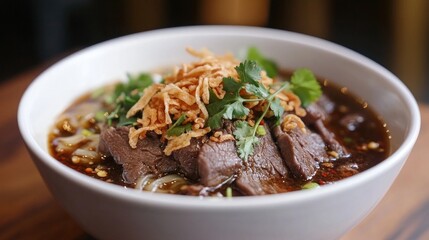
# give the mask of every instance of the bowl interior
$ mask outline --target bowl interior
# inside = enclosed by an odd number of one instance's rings
[[[246,27],[209,27],[205,26],[162,30],[132,35],[109,41],[96,45],[65,58],[40,75],[31,85],[23,96],[19,110],[19,123],[21,132],[28,145],[45,163],[58,168],[58,164],[47,152],[47,134],[57,116],[79,96],[90,90],[107,83],[126,78],[126,74],[152,70],[164,66],[170,66],[193,60],[185,51],[186,46],[197,49],[207,48],[218,54],[231,52],[239,56],[248,46],[255,46],[281,66],[290,69],[301,67],[309,68],[318,75],[350,89],[353,93],[366,101],[386,122],[392,136],[391,152],[396,152],[402,147],[411,148],[418,134],[420,118],[417,105],[413,97],[403,84],[392,74],[374,62],[352,51],[320,39],[283,31]],[[59,167],[67,174],[73,175],[70,170]]]

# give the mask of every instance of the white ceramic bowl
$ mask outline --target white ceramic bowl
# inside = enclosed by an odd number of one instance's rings
[[[290,32],[249,27],[201,26],[159,30],[131,35],[102,43],[76,53],[55,64],[35,79],[23,96],[19,108],[18,117],[20,130],[35,163],[53,195],[66,210],[87,232],[100,239],[309,239],[337,239],[363,219],[376,205],[388,190],[407,158],[417,138],[420,126],[419,110],[415,100],[406,87],[391,73],[376,63],[348,49],[320,39]],[[206,47],[219,54],[230,52],[237,53],[250,46],[256,46],[265,54],[286,68],[308,67],[318,75],[344,86],[368,102],[386,121],[392,136],[392,153],[390,157],[378,165],[358,175],[318,189],[266,196],[244,197],[229,199],[201,198],[140,192],[96,180],[79,173],[63,165],[49,155],[47,148],[47,134],[55,119],[70,103],[84,92],[117,79],[125,79],[126,73],[134,73],[193,60],[184,50],[188,46],[198,49]]]

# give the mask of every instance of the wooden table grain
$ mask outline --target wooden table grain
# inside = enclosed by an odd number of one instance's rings
[[[92,239],[60,206],[54,199],[43,182],[26,149],[19,133],[16,116],[19,101],[25,89],[37,75],[45,69],[48,65],[43,65],[26,72],[0,84],[0,223],[0,239]],[[422,126],[418,140],[407,162],[394,184],[380,203],[365,220],[344,236],[342,240],[373,239],[388,239],[392,240],[407,239],[429,239],[429,110],[429,106],[421,104]]]

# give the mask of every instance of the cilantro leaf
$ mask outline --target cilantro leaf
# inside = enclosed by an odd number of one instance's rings
[[[304,107],[315,101],[322,95],[322,91],[320,85],[311,71],[307,69],[297,69],[293,74],[291,78],[291,83],[290,90],[297,95],[300,99]]]
[[[223,102],[225,101],[225,97],[228,98],[228,95],[225,95],[223,99],[219,99],[212,89],[209,89],[210,99],[210,101],[208,105],[206,106],[209,113],[209,115],[215,114],[216,113],[222,110],[223,106],[224,106]]]
[[[226,110],[225,106],[231,102],[231,100],[225,99],[226,98],[228,98],[225,96],[224,99],[218,99],[213,101],[208,105],[207,104],[206,108],[209,114],[209,117],[207,121],[207,125],[212,129],[217,129],[221,127],[222,125],[222,119]]]
[[[127,90],[131,91],[135,89],[142,90],[145,88],[149,87],[153,82],[152,76],[150,74],[144,73],[142,73],[136,76],[133,76],[129,74],[127,74],[129,81],[128,86],[127,84],[128,89]]]
[[[275,62],[263,56],[259,50],[255,47],[250,47],[247,52],[247,59],[250,60],[254,60],[258,64],[266,71],[268,76],[272,78],[278,75],[278,68]]]
[[[241,118],[249,114],[250,110],[243,105],[243,99],[237,94],[232,95],[227,93],[223,99],[211,103],[206,107],[210,116],[208,120],[208,124],[210,128],[215,129],[219,128],[221,125],[221,118],[228,119],[234,119]]]
[[[252,127],[245,121],[239,120],[234,123],[235,128],[236,128],[233,133],[236,139],[239,139],[247,137],[252,135],[253,130]]]
[[[225,117],[224,115],[228,108],[230,108],[229,112],[227,116],[231,115],[232,116],[234,108],[234,106],[229,106],[239,99],[240,98],[237,91],[237,93],[227,93],[224,97],[223,99],[218,99],[214,93],[212,94],[210,98],[210,102],[206,107],[209,114],[209,118],[207,122],[208,126],[212,129],[217,129],[221,127],[222,123],[222,118],[226,118]],[[233,119],[231,118],[233,117],[229,118],[227,119]]]
[[[236,143],[238,148],[237,150],[240,157],[246,161],[247,161],[249,156],[252,154],[253,154],[255,144],[259,143],[259,139],[255,136],[250,136],[245,138],[239,139]]]
[[[244,83],[249,83],[254,85],[258,85],[259,83],[259,79],[261,78],[260,74],[261,70],[262,70],[260,66],[259,67],[255,61],[247,60],[245,60],[245,61],[241,63],[235,68],[240,78],[240,81]]]
[[[173,128],[168,129],[167,131],[167,135],[170,136],[178,136],[184,133],[188,132],[192,130],[192,125],[193,124],[189,123],[188,124],[177,126]]]
[[[226,105],[225,107],[226,111],[224,112],[223,117],[226,119],[238,119],[244,117],[249,114],[249,112],[250,110],[244,106],[242,101],[238,100],[231,104]]]
[[[244,100],[239,94],[240,90],[243,86],[242,82],[237,82],[234,78],[228,77],[223,79],[224,89],[226,93],[223,99],[218,99],[212,91],[210,94],[210,103],[206,107],[210,117],[207,122],[208,126],[212,129],[216,129],[221,127],[222,123],[222,118],[227,119],[241,118],[247,115],[250,110],[243,105]]]
[[[118,126],[123,126],[132,125],[136,122],[138,118],[136,117],[134,117],[126,118],[126,115],[119,115],[119,119],[117,125]]]
[[[223,110],[212,115],[211,114],[207,121],[207,125],[212,129],[219,129],[222,125],[222,120],[224,113],[226,110],[224,108]]]
[[[230,77],[225,77],[227,78],[223,78],[223,89],[228,92],[236,93],[240,92],[239,91],[243,86],[243,84],[236,81],[234,78]]]
[[[277,98],[275,98],[271,103],[269,106],[272,111],[274,116],[273,116],[275,120],[275,124],[278,125],[280,124],[281,118],[284,112],[284,108],[280,105],[280,100]]]
[[[255,144],[259,143],[259,139],[254,135],[254,128],[250,126],[247,122],[243,121],[236,121],[234,124],[236,128],[234,132],[233,131],[234,136],[237,140],[236,143],[239,156],[246,161],[251,154],[253,154]]]
[[[170,136],[178,136],[182,134],[191,130],[192,130],[192,125],[189,123],[185,125],[181,125],[185,120],[186,119],[186,115],[184,114],[182,114],[176,121],[167,131],[167,135]]]
[[[138,101],[143,93],[143,90],[152,84],[153,82],[152,76],[150,74],[142,73],[141,74],[134,76],[127,74],[128,80],[126,83],[120,83],[116,85],[112,95],[106,97],[105,102],[110,105],[113,110],[106,118],[109,125],[112,125],[114,121],[117,125],[122,126],[135,124],[136,118],[125,118],[126,114],[131,107]]]
[[[261,84],[255,85],[247,84],[246,83],[245,88],[248,93],[251,93],[258,97],[262,98],[266,98],[270,95],[267,89]]]

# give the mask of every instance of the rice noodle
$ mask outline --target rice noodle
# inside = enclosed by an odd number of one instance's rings
[[[71,155],[71,159],[74,164],[92,164],[99,163],[101,160],[101,155],[97,152],[99,151],[94,150],[79,148],[78,147]]]
[[[67,137],[61,137],[57,138],[58,144],[56,148],[57,151],[72,151],[75,147],[76,146],[83,141],[86,140],[86,137],[82,135],[78,134]]]
[[[144,190],[152,192],[172,192],[170,191],[177,192],[180,188],[180,187],[186,184],[187,184],[187,182],[184,178],[180,176],[175,174],[170,174],[172,175],[167,175],[163,177],[159,178],[154,181],[153,181],[146,186],[145,185]],[[172,184],[170,189],[168,190],[161,189],[159,188],[166,184]]]
[[[139,178],[136,182],[136,184],[135,189],[142,190],[143,190],[148,183],[155,175],[151,174],[147,174],[149,175],[145,175]]]
[[[98,155],[97,151],[87,149],[79,148],[72,153],[73,156],[78,156],[89,160],[93,160],[97,158],[99,158],[99,153]]]

